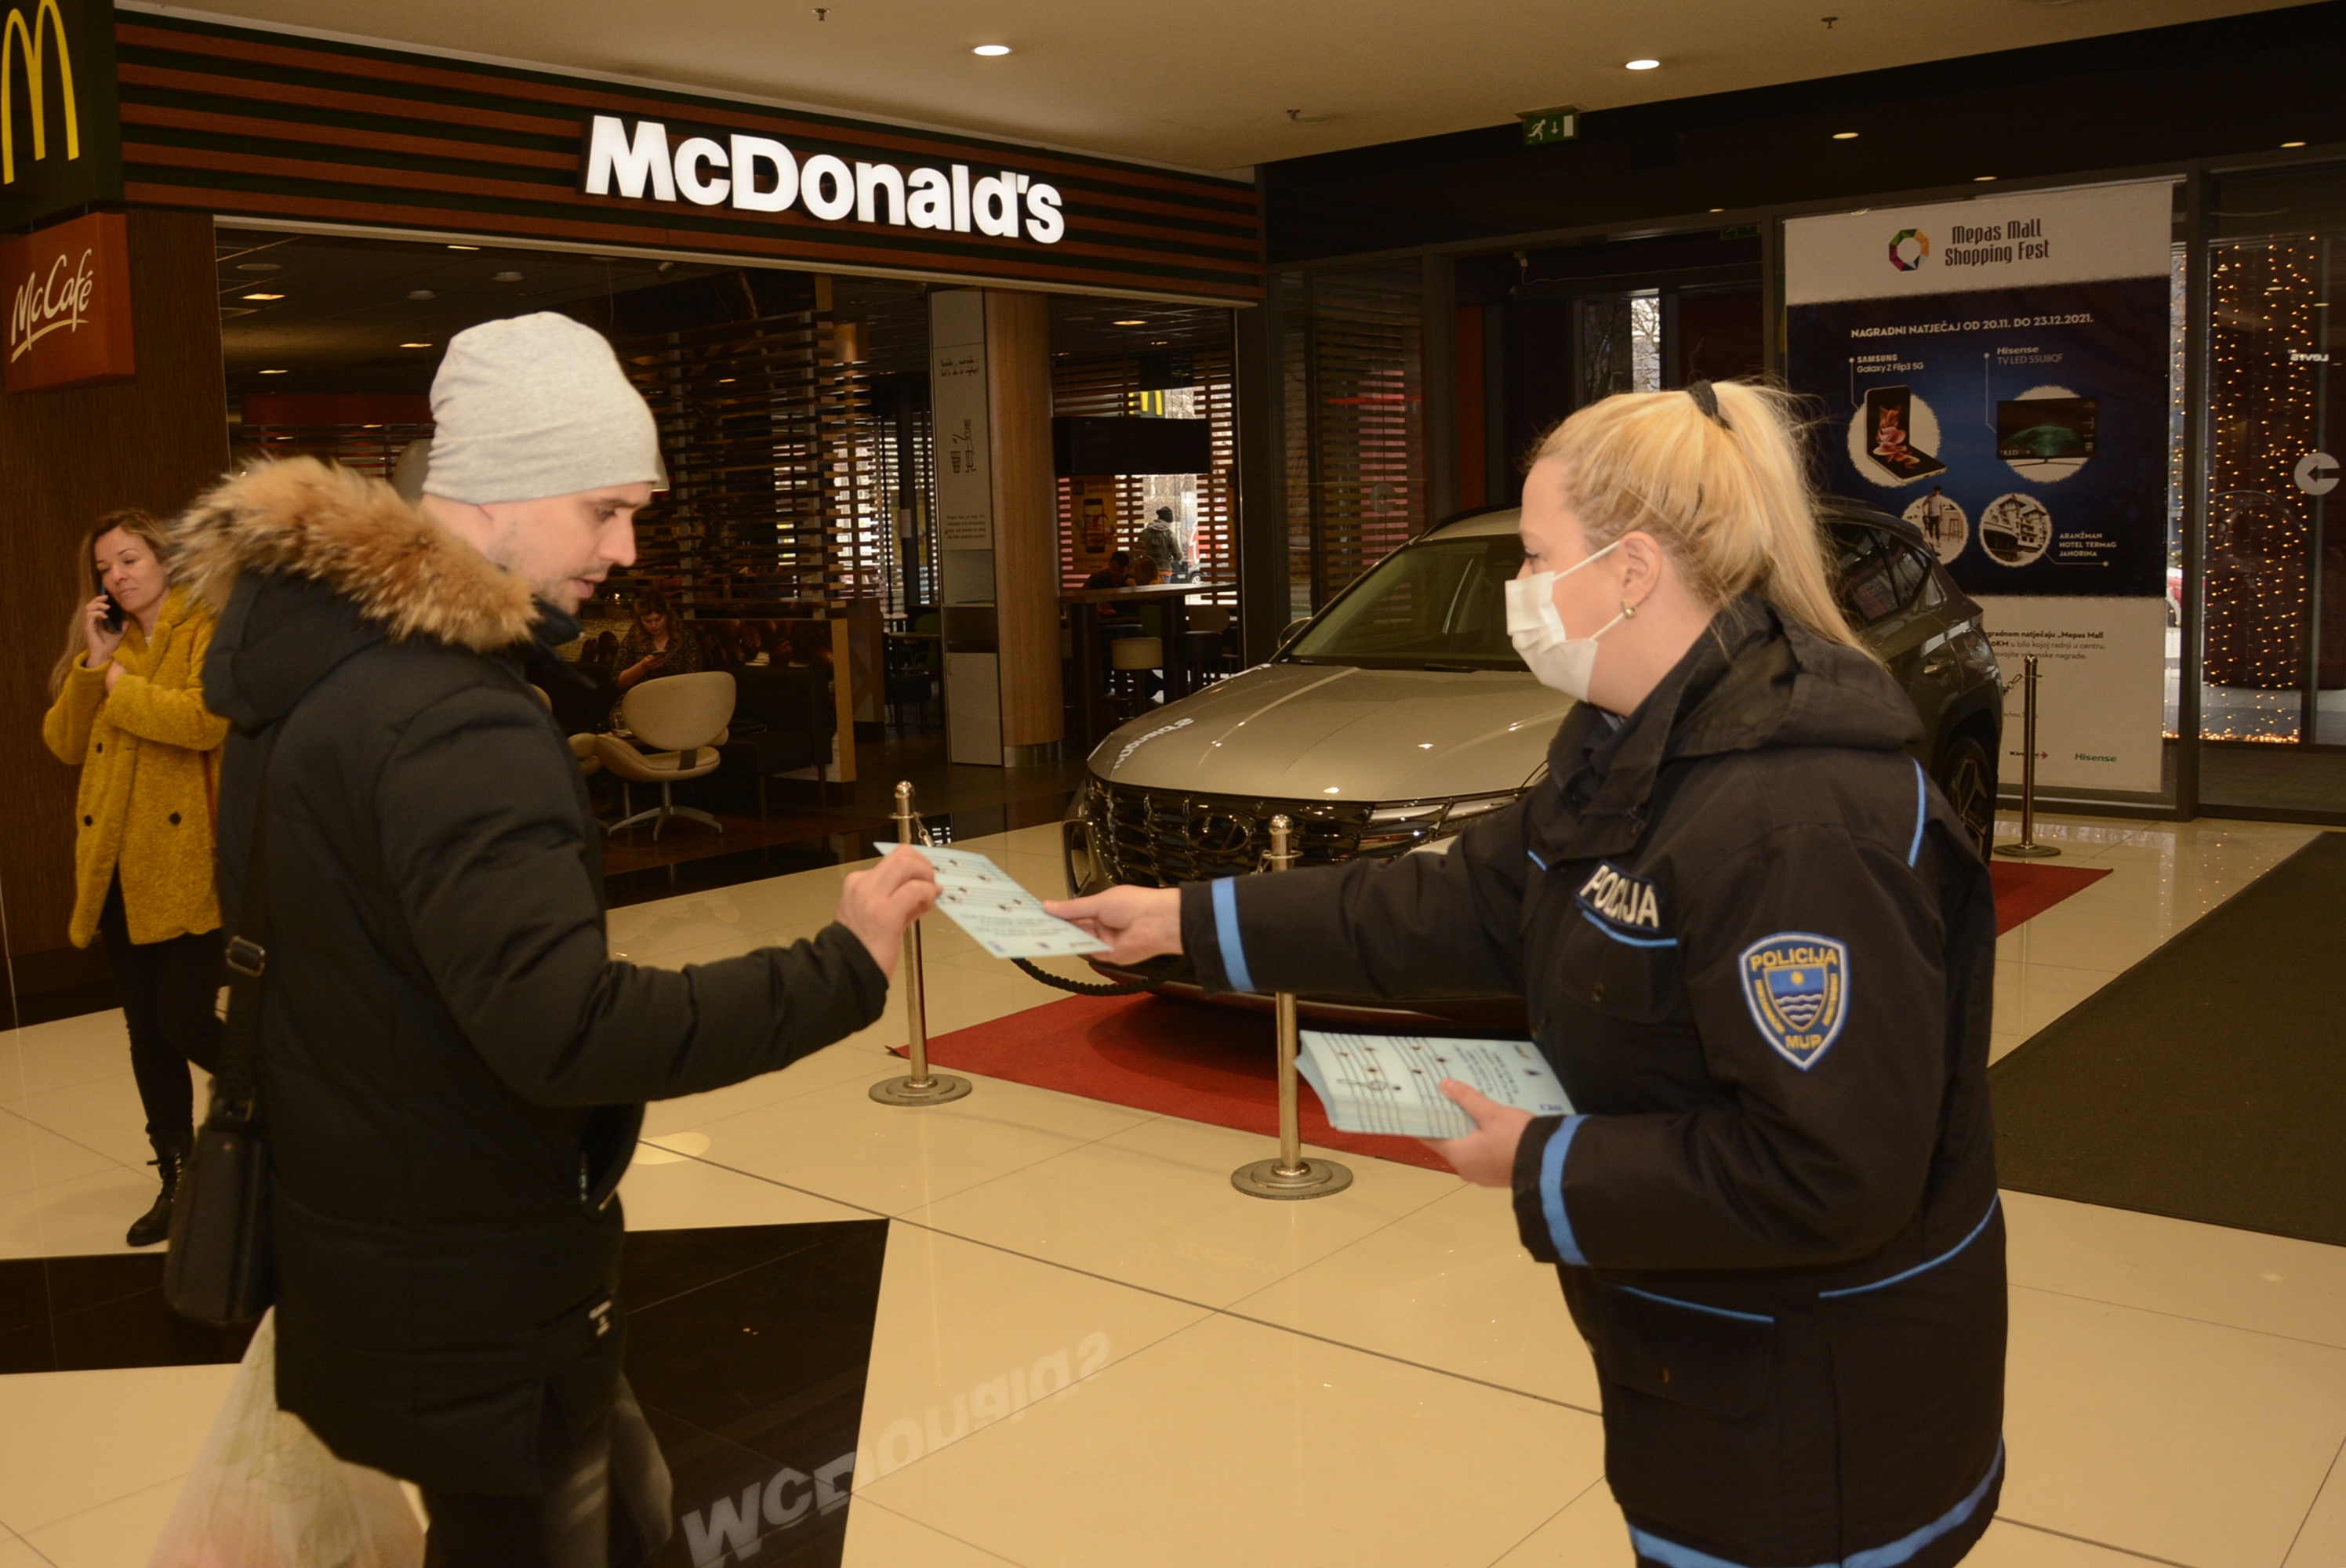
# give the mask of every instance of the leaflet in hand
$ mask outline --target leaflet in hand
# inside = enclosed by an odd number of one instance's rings
[[[1522,1041],[1346,1034],[1307,1030],[1300,1033],[1298,1069],[1320,1098],[1332,1125],[1341,1131],[1432,1138],[1460,1137],[1474,1130],[1472,1117],[1439,1092],[1443,1078],[1457,1079],[1495,1100],[1541,1115],[1571,1115],[1572,1105],[1547,1062],[1533,1044]]]
[[[1003,959],[1084,954],[1108,951],[1108,945],[1067,921],[1046,914],[1039,901],[987,856],[967,850],[923,845],[915,847],[932,864],[940,888],[937,907],[991,955]],[[875,842],[876,850],[883,856],[897,847],[893,842]]]

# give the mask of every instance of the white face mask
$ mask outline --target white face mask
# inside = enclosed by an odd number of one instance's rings
[[[1508,632],[1515,650],[1543,685],[1586,702],[1600,636],[1625,619],[1627,611],[1586,638],[1571,638],[1554,606],[1554,585],[1561,577],[1580,570],[1619,546],[1618,539],[1561,573],[1546,572],[1509,580],[1504,585]]]

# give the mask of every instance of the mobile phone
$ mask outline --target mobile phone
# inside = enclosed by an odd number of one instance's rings
[[[1912,443],[1912,402],[1911,388],[1904,386],[1871,388],[1866,394],[1865,428],[1867,456],[1901,481],[1945,471],[1945,464]]]
[[[108,591],[102,595],[108,607],[100,623],[108,635],[119,635],[123,630],[127,622],[127,614]]]

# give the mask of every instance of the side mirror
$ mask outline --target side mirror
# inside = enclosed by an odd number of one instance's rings
[[[1290,622],[1282,630],[1279,638],[1279,646],[1283,647],[1291,640],[1310,624],[1311,617],[1306,616]]]

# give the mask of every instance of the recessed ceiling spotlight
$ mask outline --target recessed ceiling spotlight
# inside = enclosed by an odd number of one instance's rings
[[[1648,58],[1638,58],[1626,62],[1626,68],[1632,71],[1646,71],[1658,68],[1660,63],[1658,59]]]
[[[273,292],[248,292],[240,297],[247,301],[269,301],[280,300],[286,297],[282,293]]]
[[[1168,346],[1169,343],[1169,340],[1151,340],[1152,346]]]
[[[436,298],[436,291],[427,289],[417,289],[408,291],[406,298],[412,300],[429,300]]]
[[[515,270],[505,270],[493,275],[493,280],[500,282],[513,282],[522,280],[524,274]]]
[[[1832,132],[1831,139],[1841,140],[1857,139],[1860,133],[1853,131]]]
[[[1715,207],[1707,210],[1711,213],[1722,213],[1725,209],[1719,207]]]
[[[2301,148],[2307,145],[2304,140],[2290,140],[2280,145],[2284,148]]]
[[[1120,327],[1135,327],[1146,325],[1145,321],[1141,319],[1121,319],[1113,321],[1112,324]]]
[[[431,341],[411,341],[402,343],[397,346],[403,349],[421,349],[434,346]]]
[[[1999,178],[1991,174],[1974,177],[1974,182],[1991,182]]]
[[[474,245],[449,244],[446,248],[452,250],[462,251],[476,251],[482,248]]]
[[[1000,44],[984,44],[974,47],[972,51],[976,56],[987,57],[996,57],[1009,55],[1013,52],[1011,46]]]
[[[288,370],[280,368],[262,369],[258,373],[263,375],[279,375],[289,373]]]

